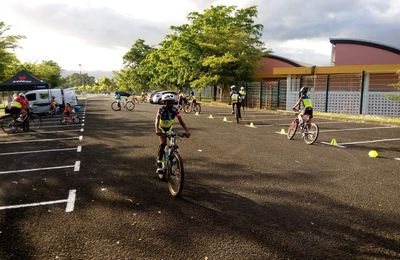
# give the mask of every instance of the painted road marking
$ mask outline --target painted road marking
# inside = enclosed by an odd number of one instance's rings
[[[331,143],[327,142],[319,142],[326,145],[330,145],[336,147],[342,148],[346,148],[347,147],[340,144],[332,145]]]
[[[351,142],[343,143],[338,143],[337,147],[345,148],[345,145],[362,144],[369,143],[386,142],[391,141],[395,141],[400,140],[400,138],[394,138],[390,139],[382,139],[366,141]],[[320,143],[328,145],[332,145],[330,143],[326,142],[320,142]],[[332,146],[334,146],[333,144]]]
[[[75,151],[80,152],[81,150],[81,146],[76,147],[78,148],[69,148],[57,149],[39,150],[30,151],[14,152],[4,153],[0,153],[0,157],[2,155],[7,155],[24,154],[36,153],[53,152],[66,151],[70,151],[77,150]]]
[[[39,171],[46,170],[63,169],[70,168],[74,168],[74,172],[78,161],[80,166],[80,162],[78,160],[74,165],[61,166],[49,167],[40,168],[28,169],[18,170],[4,171],[0,172],[0,174],[18,173],[27,172]]]
[[[350,128],[338,129],[320,130],[319,133],[332,132],[337,132],[354,131],[368,130],[385,129],[389,129],[400,128],[398,127],[389,126],[387,127],[377,127],[359,128]],[[297,134],[301,134],[301,132],[299,131],[295,133]],[[281,133],[277,131],[275,133],[279,134]]]
[[[36,129],[49,128],[59,128],[79,126],[79,125],[74,124],[64,125],[57,125],[51,124],[53,125],[43,126],[43,125],[40,127],[32,127],[32,129]]]
[[[73,132],[79,131],[83,132],[82,131],[81,129],[73,129],[69,130],[64,130],[48,131],[39,131],[23,133],[17,133],[13,135],[29,135],[38,134],[47,133],[45,134],[50,133],[56,133]]]
[[[400,158],[395,158],[395,160],[399,160],[400,162]]]
[[[71,212],[74,210],[74,206],[76,198],[76,190],[71,190],[70,189],[69,194],[67,199],[51,201],[42,202],[36,203],[24,204],[8,206],[4,206],[0,207],[0,210],[13,209],[20,208],[31,207],[47,205],[65,203],[67,203],[66,207],[65,212]]]
[[[45,139],[34,139],[22,140],[14,141],[4,142],[0,142],[0,144],[10,144],[21,143],[38,142],[42,142],[53,141],[68,140],[77,139],[82,142],[83,136],[78,136],[80,137],[69,137],[63,138]]]
[[[82,150],[82,146],[78,146],[77,148],[77,152],[81,152]]]
[[[82,128],[81,127],[80,132],[84,132],[84,128]]]
[[[74,170],[75,172],[80,170],[80,161],[76,161],[74,166]]]

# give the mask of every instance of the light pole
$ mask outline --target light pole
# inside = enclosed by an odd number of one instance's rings
[[[81,71],[81,64],[79,64],[79,70],[81,82],[81,86],[83,86],[83,79]]]

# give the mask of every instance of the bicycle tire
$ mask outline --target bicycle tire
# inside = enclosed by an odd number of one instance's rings
[[[241,112],[238,111],[238,107],[239,106],[235,105],[235,115],[237,123],[239,124],[239,113]]]
[[[192,112],[192,108],[191,108],[190,104],[187,104],[183,106],[183,108],[184,112],[188,114]]]
[[[313,144],[317,140],[319,133],[319,129],[318,125],[314,123],[310,123],[308,126],[307,133],[305,133],[304,137],[304,141],[309,145]]]
[[[167,174],[167,181],[170,194],[174,197],[179,197],[183,189],[184,183],[184,173],[183,162],[181,157],[179,153],[175,152],[171,154],[171,158],[170,162],[171,164]],[[173,170],[174,166],[178,166],[176,171]]]
[[[111,103],[111,106],[112,110],[117,111],[121,109],[118,107],[118,103],[119,102],[115,101]]]
[[[1,118],[1,127],[2,129],[5,133],[10,134],[15,132],[15,127],[13,130],[12,125],[14,120],[11,115],[8,115]]]
[[[133,111],[135,107],[135,103],[131,101],[128,101],[125,106],[126,109],[130,111]]]
[[[294,137],[296,133],[298,126],[297,119],[296,119],[292,121],[288,129],[287,138],[290,140],[292,140]]]
[[[74,117],[72,121],[73,121],[74,124],[79,124],[80,122],[80,118],[78,117]]]
[[[201,111],[201,105],[197,103],[194,105],[193,111],[196,113],[196,112],[200,113]]]

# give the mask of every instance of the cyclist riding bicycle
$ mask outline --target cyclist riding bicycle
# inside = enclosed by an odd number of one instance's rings
[[[185,131],[185,134],[188,138],[191,135],[178,110],[174,105],[175,101],[175,95],[170,93],[162,95],[161,101],[165,104],[158,111],[155,125],[156,135],[159,136],[160,143],[158,151],[157,164],[157,171],[156,169],[157,174],[162,174],[163,168],[162,161],[163,157],[163,153],[166,146],[166,138],[165,133],[171,132],[173,128],[173,124],[175,117],[178,118],[179,122]]]
[[[121,101],[121,96],[119,92],[117,90],[115,93],[115,98],[117,102],[119,110],[118,108],[119,112],[121,109],[121,103],[120,105]]]
[[[244,86],[241,86],[239,93],[241,96],[241,106],[243,106],[244,108],[245,105],[246,91]]]
[[[300,90],[300,97],[292,108],[292,110],[299,112],[300,112],[298,116],[299,124],[300,127],[303,127],[303,123],[304,123],[303,117],[304,115],[308,115],[310,122],[312,117],[313,119],[313,105],[310,98],[307,96],[308,88],[306,87],[302,87]],[[302,110],[296,108],[300,105],[304,106]]]
[[[241,94],[237,91],[237,87],[234,85],[231,86],[230,98],[230,102],[232,105],[232,114],[236,113],[235,112],[235,106],[237,106],[237,109],[239,116],[240,119],[241,117],[240,109],[242,100]]]
[[[29,101],[28,101],[23,93],[20,93],[19,95],[15,97],[11,105],[11,113],[16,121],[21,122],[23,122],[25,119],[28,113],[29,105]],[[18,119],[17,116],[17,115],[19,115]]]

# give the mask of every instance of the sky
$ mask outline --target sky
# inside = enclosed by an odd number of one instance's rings
[[[44,60],[53,60],[59,64],[63,70],[84,71],[102,70],[107,71],[122,69],[122,58],[136,40],[140,38],[145,40],[148,45],[155,46],[170,32],[169,26],[187,23],[187,13],[194,11],[200,12],[213,5],[235,5],[241,8],[258,5],[258,16],[256,22],[263,25],[263,39],[266,48],[272,50],[274,54],[307,64],[318,65],[330,65],[331,46],[329,38],[346,38],[366,40],[389,45],[400,49],[400,0],[264,0],[113,0],[17,0],[9,1],[1,0],[0,5],[0,20],[11,26],[10,34],[19,34],[28,37],[19,41],[20,48],[16,49],[17,57],[23,62],[40,62]]]

